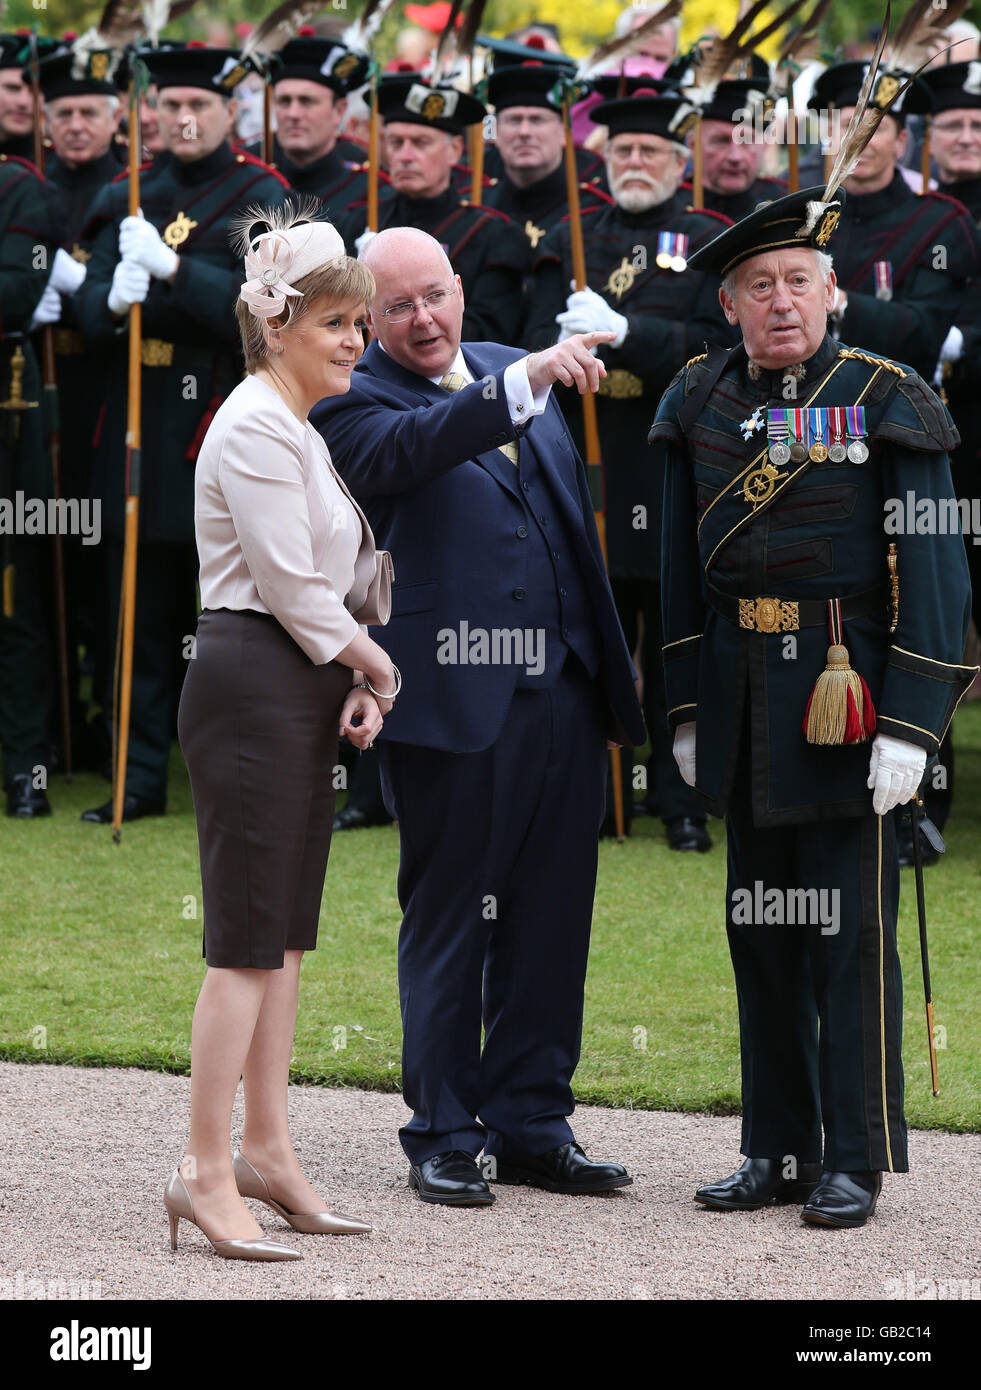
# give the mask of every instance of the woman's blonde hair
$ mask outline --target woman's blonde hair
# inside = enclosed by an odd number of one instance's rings
[[[339,307],[354,303],[369,304],[375,293],[375,282],[371,271],[360,261],[345,255],[336,258],[294,282],[292,287],[300,292],[302,298],[288,296],[282,313],[268,322],[280,329],[295,325],[316,305],[326,300]],[[296,206],[289,201],[278,207],[249,209],[233,228],[240,254],[247,254],[254,236],[268,230],[285,230],[302,223],[322,219],[319,201],[307,199]],[[240,297],[236,303],[236,316],[239,328],[246,370],[249,375],[270,358],[269,347],[263,332],[263,322]]]

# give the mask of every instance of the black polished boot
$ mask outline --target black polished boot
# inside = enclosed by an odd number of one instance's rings
[[[747,1158],[737,1171],[717,1183],[703,1185],[695,1192],[695,1200],[707,1206],[723,1210],[755,1211],[772,1204],[804,1202],[821,1178],[821,1163],[800,1163],[796,1178],[784,1178],[784,1159]]]
[[[824,1172],[801,1212],[801,1220],[809,1224],[843,1228],[862,1227],[874,1213],[882,1185],[882,1172],[870,1170],[850,1172]]]

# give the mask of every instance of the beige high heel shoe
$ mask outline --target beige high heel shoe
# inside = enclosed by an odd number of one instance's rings
[[[169,1217],[171,1250],[176,1250],[179,1221],[182,1217],[198,1227],[206,1235],[217,1254],[223,1258],[266,1261],[287,1261],[303,1259],[301,1253],[274,1239],[264,1236],[258,1238],[215,1240],[211,1238],[194,1215],[192,1199],[179,1171],[176,1167],[164,1191],[164,1203]]]
[[[239,1193],[244,1197],[251,1197],[263,1202],[289,1223],[292,1228],[300,1233],[351,1234],[369,1233],[372,1227],[368,1224],[339,1212],[293,1213],[272,1197],[264,1177],[237,1148],[233,1155],[233,1168]]]

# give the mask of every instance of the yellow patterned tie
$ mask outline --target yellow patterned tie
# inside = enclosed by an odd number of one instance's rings
[[[455,392],[470,384],[462,374],[455,372],[449,372],[442,377],[439,384],[448,391]],[[500,451],[506,456],[513,465],[517,467],[519,462],[519,446],[517,441],[512,441],[499,447]]]

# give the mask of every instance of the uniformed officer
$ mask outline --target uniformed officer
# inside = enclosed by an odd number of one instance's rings
[[[534,253],[548,232],[568,214],[568,188],[564,164],[565,133],[557,85],[563,72],[570,74],[575,69],[537,58],[517,62],[507,58],[505,66],[497,66],[487,80],[487,101],[495,108],[495,140],[502,167],[497,177],[491,176],[482,196],[485,204],[507,214],[524,232]],[[610,202],[602,187],[579,176],[580,205],[583,211]],[[586,163],[594,164],[596,159],[587,156]]]
[[[883,1173],[907,1171],[901,1052],[902,995],[896,936],[898,885],[893,808],[910,800],[976,670],[961,665],[971,596],[962,541],[956,534],[916,535],[914,523],[888,528],[892,500],[915,496],[935,507],[952,493],[948,454],[958,437],[943,404],[909,366],[835,341],[825,330],[836,282],[826,251],[840,208],[813,188],[776,201],[727,231],[691,259],[722,277],[721,304],[744,338],[741,347],[696,358],[680,371],[660,404],[651,435],[655,466],[666,474],[663,541],[664,659],[676,758],[708,810],[728,818],[727,928],[739,999],[745,1163],[730,1178],[697,1189],[697,1201],[723,1209],[754,1210],[773,1201],[802,1202],[806,1222],[841,1227],[861,1226],[874,1212]]]
[[[699,128],[702,154],[702,178],[704,205],[736,221],[752,212],[760,202],[773,200],[786,195],[787,187],[785,180],[762,177],[760,172],[767,146],[761,138],[753,138],[754,132],[766,131],[766,121],[775,104],[769,95],[769,75],[757,76],[719,81],[711,100],[703,106]],[[689,136],[690,145],[695,139],[694,131]]]
[[[652,412],[679,364],[709,342],[731,343],[735,340],[719,309],[717,278],[687,268],[690,252],[712,240],[728,219],[714,213],[693,211],[679,186],[685,167],[684,125],[692,110],[678,95],[660,97],[644,87],[627,98],[601,103],[590,112],[593,121],[608,126],[607,175],[615,203],[584,216],[583,228],[588,289],[569,294],[573,273],[569,222],[560,223],[543,241],[535,270],[530,346],[541,347],[574,333],[613,328],[618,339],[598,351],[608,370],[597,397],[597,416],[604,467],[607,558],[615,598],[631,651],[636,648],[640,616],[644,623],[644,704],[653,750],[654,797],[673,850],[707,850],[710,846],[703,808],[680,777],[672,756],[660,658],[659,537],[662,497],[660,472],[652,467],[644,441]],[[581,452],[584,448],[581,406],[574,392],[560,391],[561,403]]]
[[[41,61],[39,71],[46,123],[52,147],[45,158],[45,175],[54,193],[53,208],[54,228],[59,244],[49,281],[34,317],[35,325],[52,326],[60,420],[61,490],[65,498],[94,499],[93,444],[106,391],[108,363],[106,356],[88,353],[78,324],[74,297],[84,280],[89,252],[82,247],[82,233],[95,198],[122,170],[125,147],[115,139],[122,111],[115,82],[120,53],[90,47],[79,53],[67,48]],[[77,653],[80,644],[85,646],[97,699],[107,683],[109,666],[105,627],[107,604],[104,547],[83,543],[83,537],[70,536],[65,539],[65,595],[75,764],[101,769],[110,752],[105,720],[88,723],[79,699]]]
[[[932,116],[930,127],[931,148],[941,191],[964,204],[977,226],[981,227],[981,64],[965,61],[927,70],[922,79],[931,92]],[[956,495],[974,502],[980,492],[977,473],[981,439],[981,277],[977,277],[963,300],[940,354],[940,381],[961,435],[961,443],[951,459]],[[981,545],[974,545],[975,533],[965,535],[969,567],[972,575],[975,622],[981,621]]]
[[[949,328],[957,317],[969,280],[981,271],[981,246],[975,226],[960,203],[940,192],[913,193],[897,166],[906,146],[905,115],[912,108],[924,109],[930,99],[916,85],[903,96],[900,107],[891,105],[864,151],[856,169],[844,185],[848,198],[843,208],[836,253],[838,296],[832,318],[834,334],[875,352],[896,355],[929,380]],[[854,110],[867,65],[851,61],[829,67],[815,83],[810,104],[815,110],[835,110],[844,129]],[[882,107],[892,102],[906,74],[880,70],[871,102]]]
[[[465,300],[464,340],[518,344],[524,319],[523,278],[531,262],[527,242],[517,227],[503,214],[489,207],[474,207],[452,187],[451,172],[463,149],[463,131],[485,118],[485,107],[471,96],[448,86],[433,88],[421,78],[398,75],[381,81],[378,100],[391,184],[379,197],[379,229],[411,225],[431,234],[443,246],[463,284]],[[351,205],[336,222],[352,255],[366,227],[366,201]]]
[[[49,225],[49,208],[39,173],[32,162],[0,152],[0,472],[0,566],[3,572],[3,604],[0,608],[0,742],[7,815],[30,818],[51,814],[46,793],[50,722],[54,707],[53,643],[51,639],[50,580],[52,553],[46,520],[35,535],[17,517],[17,496],[27,504],[41,503],[47,518],[52,480],[45,447],[39,368],[28,330],[45,287],[54,250]]]
[[[295,190],[316,196],[330,215],[366,196],[366,168],[364,151],[339,136],[347,108],[347,93],[361,86],[367,77],[368,59],[352,51],[333,38],[318,37],[306,26],[278,52],[271,79],[276,126],[273,162]],[[248,147],[252,153],[261,154],[261,142]]]
[[[160,121],[170,154],[141,171],[141,218],[127,218],[128,183],[125,178],[110,185],[97,199],[87,231],[88,275],[76,298],[80,326],[91,349],[110,356],[111,372],[97,448],[97,466],[108,538],[112,636],[115,640],[123,549],[127,403],[127,317],[132,303],[142,303],[142,475],[132,708],[124,819],[163,813],[176,693],[175,668],[181,669],[182,641],[194,629],[196,564],[193,536],[193,482],[195,457],[212,416],[242,374],[234,307],[241,282],[241,264],[230,242],[230,225],[251,205],[283,202],[288,188],[280,175],[228,143],[236,108],[229,94],[244,75],[237,53],[190,45],[185,49],[149,50],[143,55],[157,86]],[[110,822],[112,804],[84,812],[83,820]]]
[[[0,153],[34,161],[34,120],[32,94],[24,69],[28,37],[24,34],[0,34]]]

